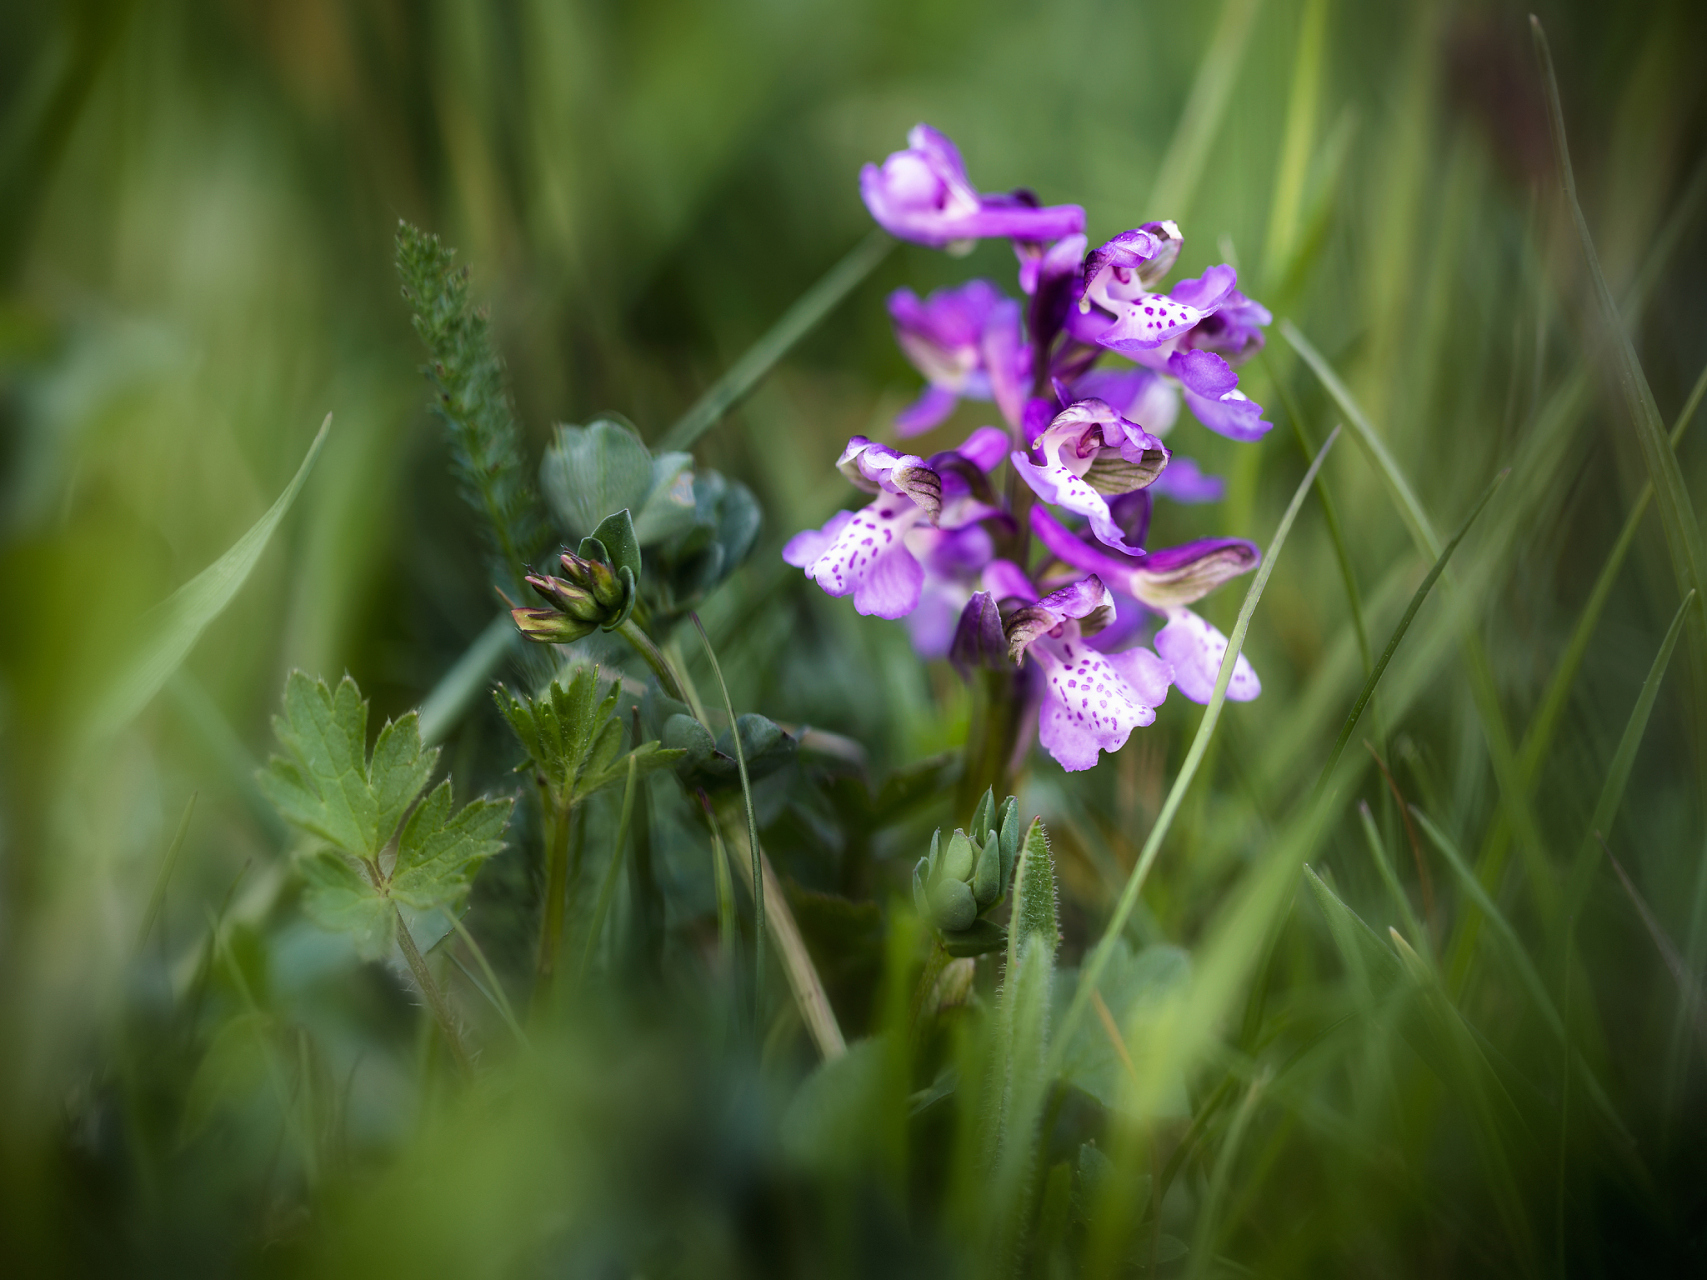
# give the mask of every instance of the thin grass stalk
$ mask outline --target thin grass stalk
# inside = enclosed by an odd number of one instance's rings
[[[1185,759],[1102,936],[1083,967],[1074,998],[1065,1015],[1051,1055],[1052,1070],[1059,1070],[1063,1046],[1069,1044],[1111,955],[1113,941],[1120,937],[1137,903],[1147,876],[1201,763],[1223,707],[1232,673],[1257,605],[1300,508],[1325,459],[1340,435],[1337,426],[1313,460],[1284,514],[1248,591],[1229,639],[1212,695]]]
[[[615,843],[602,882],[576,974],[576,987],[581,986],[586,979],[612,903],[625,859],[637,785],[636,756],[631,752],[628,757],[628,765]]]

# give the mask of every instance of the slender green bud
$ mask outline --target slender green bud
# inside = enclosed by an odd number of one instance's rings
[[[929,889],[929,903],[935,923],[945,931],[961,931],[971,926],[978,914],[978,908],[972,890],[964,880],[943,878]]]
[[[975,849],[963,830],[956,829],[943,854],[940,864],[940,879],[966,882],[970,880],[975,866]]]
[[[978,855],[972,882],[974,897],[981,909],[989,906],[997,900],[1002,888],[1002,876],[999,838],[991,832]]]
[[[987,838],[994,812],[993,788],[988,788],[975,807],[968,831],[973,841],[981,846]]]
[[[516,608],[511,611],[514,622],[525,639],[540,643],[563,644],[578,640],[596,629],[596,623],[580,621],[554,609],[534,608]]]

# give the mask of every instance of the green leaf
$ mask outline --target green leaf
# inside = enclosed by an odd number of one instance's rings
[[[287,680],[284,716],[275,718],[275,731],[287,755],[274,758],[259,781],[285,819],[356,857],[373,860],[396,832],[405,811],[431,775],[438,750],[422,748],[414,712],[382,730],[370,765],[365,754],[366,706],[354,681],[347,675],[335,690],[297,670]]]
[[[1009,928],[1009,968],[1016,968],[1022,951],[1034,938],[1042,941],[1052,957],[1059,939],[1056,887],[1051,850],[1042,819],[1033,820],[1020,847],[1014,873],[1013,890],[1014,900]]]
[[[575,804],[626,776],[627,758],[621,751],[625,735],[622,722],[614,716],[620,697],[619,687],[614,683],[601,702],[598,695],[598,667],[577,666],[566,684],[559,679],[535,699],[521,698],[503,687],[493,691],[496,703],[529,756],[528,765],[540,775],[559,806]],[[633,750],[638,777],[675,765],[690,752],[651,741]]]
[[[334,850],[322,848],[299,860],[298,869],[305,881],[304,908],[310,918],[326,930],[350,935],[362,959],[380,960],[389,954],[394,934],[396,914],[390,902],[379,895],[370,879],[350,858]]]
[[[347,675],[335,689],[298,671],[287,680],[284,715],[274,721],[284,756],[275,757],[260,778],[261,785],[286,819],[334,847],[311,852],[298,865],[306,883],[304,909],[323,927],[350,935],[365,959],[387,955],[395,935],[398,907],[453,913],[482,861],[500,851],[512,800],[477,800],[455,811],[448,779],[416,803],[432,772],[438,750],[422,747],[414,712],[383,727],[369,759],[365,747],[367,708],[354,681]]]
[[[224,611],[255,567],[272,536],[295,501],[317,459],[330,430],[332,416],[328,414],[294,477],[268,511],[222,556],[142,618],[137,627],[139,637],[95,701],[86,737],[98,741],[121,730],[147,705],[191,651],[209,624]]]
[[[632,433],[613,421],[599,419],[587,427],[559,426],[554,442],[546,451],[541,463],[541,482],[551,506],[567,533],[576,538],[592,533],[607,516],[624,509],[641,511],[653,486],[653,460],[643,443]]]
[[[630,511],[626,507],[604,518],[592,534],[606,549],[608,557],[605,562],[615,569],[628,568],[638,583],[642,570],[641,553]]]
[[[652,488],[643,505],[634,514],[634,530],[640,546],[655,545],[685,532],[693,526],[696,514],[695,481],[691,468],[692,456],[684,452],[665,452],[652,459]]]
[[[1135,952],[1125,939],[1116,939],[1112,955],[1099,980],[1099,992],[1131,1056],[1136,1058],[1148,1039],[1147,1023],[1158,1015],[1167,1001],[1183,992],[1190,980],[1190,958],[1183,949],[1166,945],[1154,946]],[[1099,1017],[1081,1020],[1064,1050],[1061,1078],[1110,1109],[1128,1110],[1134,1100],[1125,1062]],[[1171,1118],[1190,1114],[1184,1079],[1176,1073],[1161,1092],[1161,1104],[1152,1114]],[[1058,1007],[1072,998],[1072,983],[1059,982],[1055,999]]]

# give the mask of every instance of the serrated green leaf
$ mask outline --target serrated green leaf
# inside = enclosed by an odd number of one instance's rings
[[[513,803],[510,799],[473,801],[454,813],[450,781],[446,780],[425,797],[412,813],[399,840],[397,858],[389,878],[389,896],[415,909],[453,908],[467,888],[482,861],[503,850],[502,836]]]
[[[381,734],[370,766],[365,754],[366,706],[354,681],[346,676],[335,691],[298,670],[287,681],[284,716],[275,719],[275,729],[287,757],[274,759],[260,779],[264,791],[288,820],[354,856],[373,860],[391,838],[408,806],[430,777],[438,750],[422,748],[413,712],[387,727]]]
[[[306,912],[321,928],[350,935],[361,958],[372,960],[383,958],[389,953],[394,934],[396,916],[391,904],[379,895],[371,881],[348,857],[333,850],[323,848],[302,859],[298,865],[306,885],[303,903]]]

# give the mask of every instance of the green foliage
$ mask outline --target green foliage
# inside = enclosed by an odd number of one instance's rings
[[[486,313],[469,301],[469,269],[454,266],[454,254],[433,235],[400,221],[396,237],[396,266],[417,334],[428,350],[428,363],[422,368],[434,391],[434,407],[446,423],[452,446],[452,463],[468,503],[480,513],[497,562],[500,580],[518,597],[525,568],[546,537],[536,497],[524,473],[521,434],[512,411],[502,363],[493,342]]]
[[[302,863],[308,911],[322,926],[351,935],[363,957],[377,958],[389,953],[399,909],[454,912],[482,862],[501,851],[512,800],[477,800],[455,810],[448,778],[422,798],[439,752],[422,746],[414,713],[383,726],[370,757],[366,747],[367,707],[353,679],[346,676],[334,690],[298,670],[287,681],[283,715],[274,721],[283,756],[275,757],[261,777],[262,788],[288,821],[333,846],[310,854]]]
[[[602,700],[599,695],[598,667],[577,666],[566,680],[556,680],[537,698],[520,697],[501,686],[493,692],[497,706],[529,756],[522,768],[531,768],[558,808],[565,809],[628,776],[630,757],[639,777],[676,765],[687,753],[653,740],[625,752],[626,730],[616,712],[620,699],[620,686],[614,683]]]
[[[974,956],[1001,949],[1007,944],[1008,932],[983,916],[1004,901],[1013,880],[1016,859],[1021,848],[1017,798],[1009,796],[997,812],[992,789],[988,789],[975,806],[968,832],[957,828],[943,846],[940,828],[933,836],[930,853],[913,869],[913,893],[915,909],[936,928],[941,945],[953,956]]]

